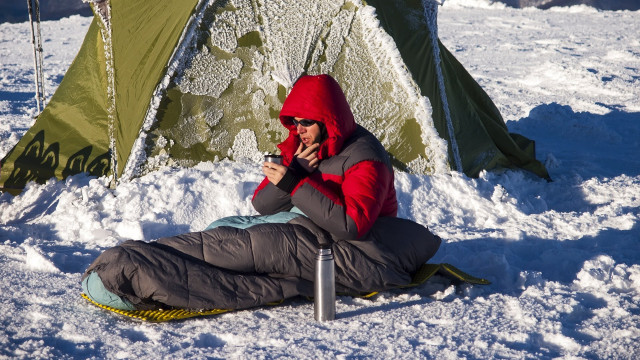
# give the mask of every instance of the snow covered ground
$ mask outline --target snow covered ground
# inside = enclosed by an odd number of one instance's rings
[[[546,163],[554,181],[549,183],[521,172],[486,173],[474,180],[457,173],[427,177],[397,173],[400,216],[418,220],[446,240],[433,262],[450,262],[473,274],[491,279],[492,286],[456,287],[439,278],[415,289],[382,293],[370,300],[338,297],[338,320],[326,324],[313,321],[313,303],[297,298],[277,307],[268,307],[179,322],[156,324],[141,323],[102,311],[80,298],[80,276],[97,254],[126,239],[148,239],[199,229],[221,216],[254,213],[249,199],[262,174],[256,164],[224,162],[203,164],[191,169],[163,169],[109,191],[104,180],[77,175],[65,181],[29,186],[21,196],[0,195],[0,358],[366,358],[509,358],[634,359],[640,355],[640,69],[640,12],[605,12],[582,6],[549,10],[514,9],[482,0],[448,0],[439,12],[440,38],[497,103],[510,129],[537,140],[537,156]],[[28,24],[0,24],[0,157],[5,155],[34,121],[33,76]],[[49,95],[60,81],[80,45],[90,19],[77,16],[43,24],[46,84]]]

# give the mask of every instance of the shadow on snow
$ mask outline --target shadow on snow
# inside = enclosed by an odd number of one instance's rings
[[[546,162],[553,179],[577,175],[583,178],[609,178],[621,175],[636,176],[640,174],[640,112],[631,113],[620,110],[623,106],[598,103],[602,107],[609,108],[610,112],[602,115],[585,112],[576,112],[569,106],[552,103],[540,105],[530,111],[529,116],[520,120],[506,122],[509,129],[536,140],[537,156]]]

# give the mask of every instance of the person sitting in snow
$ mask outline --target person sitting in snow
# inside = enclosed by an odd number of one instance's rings
[[[336,290],[341,293],[357,294],[394,288],[409,284],[415,271],[436,253],[441,241],[424,226],[396,216],[398,207],[394,185],[394,174],[388,154],[374,135],[356,123],[345,96],[337,82],[330,75],[302,76],[294,85],[280,112],[280,122],[290,131],[287,139],[278,146],[282,153],[283,165],[267,162],[263,164],[264,179],[255,191],[252,203],[261,216],[234,216],[215,221],[206,230],[149,241],[127,241],[102,253],[85,272],[82,283],[85,294],[98,303],[125,310],[140,310],[164,308],[201,309],[239,309],[262,305],[299,295],[313,296],[314,260],[319,245],[331,245],[335,260]]]
[[[266,162],[263,168],[266,178],[257,189],[253,199],[253,207],[263,215],[289,210],[294,206],[307,216],[315,223],[332,234],[334,240],[357,239],[366,235],[380,216],[396,217],[398,208],[394,183],[394,173],[387,152],[377,138],[361,126],[357,125],[346,99],[338,83],[330,75],[303,76],[298,80],[285,101],[280,113],[280,121],[289,131],[289,136],[279,147],[282,153],[284,166]]]

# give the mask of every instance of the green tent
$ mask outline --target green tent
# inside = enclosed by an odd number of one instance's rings
[[[437,4],[435,0],[335,0],[304,2],[293,0],[155,0],[151,1],[97,0],[92,5],[95,15],[80,50],[52,98],[34,124],[0,163],[0,188],[19,191],[29,180],[39,182],[85,172],[98,176],[108,175],[117,183],[167,165],[192,166],[199,162],[226,158],[259,161],[263,152],[274,151],[286,135],[278,120],[278,112],[292,84],[302,74],[329,73],[340,83],[351,105],[357,122],[372,131],[384,144],[399,170],[428,174],[456,170],[473,177],[482,170],[503,167],[520,167],[548,179],[544,166],[535,159],[533,141],[508,132],[500,113],[490,99],[437,37]]]

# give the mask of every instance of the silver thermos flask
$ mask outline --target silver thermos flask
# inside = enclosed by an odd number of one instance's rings
[[[335,319],[335,268],[334,259],[330,244],[320,245],[316,258],[314,292],[314,313],[316,321],[326,321]]]

